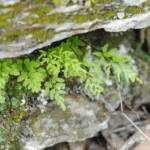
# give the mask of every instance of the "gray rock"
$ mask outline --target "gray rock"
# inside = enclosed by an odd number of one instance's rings
[[[35,111],[23,125],[20,131],[22,131],[20,137],[18,137],[21,146],[20,150],[41,150],[47,147],[49,147],[57,143],[60,143],[65,141],[68,142],[72,142],[81,141],[93,136],[95,133],[104,129],[107,128],[107,124],[109,119],[110,118],[106,115],[107,111],[103,106],[97,102],[90,102],[87,98],[79,96],[78,97],[74,97],[70,95],[69,95],[65,97],[65,102],[67,107],[67,111],[65,112],[62,111],[55,102],[52,102],[50,106],[46,109],[44,113],[40,113],[40,111]]]
[[[0,5],[4,6],[13,5],[20,2],[20,0],[0,0]]]
[[[131,5],[129,6],[135,5],[139,5],[143,3],[144,2],[146,2],[146,0],[137,0],[139,1],[135,0],[132,0],[132,3],[131,0],[123,0],[124,4],[127,5]]]
[[[1,31],[0,40],[0,58],[14,57],[19,56],[24,54],[28,54],[36,50],[50,45],[54,42],[61,40],[73,35],[84,33],[94,30],[99,29],[104,29],[110,32],[116,32],[125,31],[129,29],[138,29],[145,28],[150,26],[150,5],[149,0],[131,1],[126,0],[122,1],[116,0],[116,2],[100,2],[90,6],[90,1],[86,1],[85,5],[83,1],[69,1],[63,0],[61,1],[62,5],[58,6],[54,1],[49,3],[42,1],[37,1],[33,0],[32,2],[28,1],[22,1],[16,5],[18,7],[7,6],[7,12],[6,7],[2,7],[0,12],[4,12],[0,16],[0,33]],[[0,4],[4,5],[4,1],[0,0]],[[9,2],[17,2],[12,0]]]

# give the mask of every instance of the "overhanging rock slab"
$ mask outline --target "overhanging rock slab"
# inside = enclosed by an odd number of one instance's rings
[[[69,3],[65,0],[61,0],[61,5],[56,4],[52,1],[47,0],[41,1],[37,1],[33,0],[32,3],[28,0],[24,2],[16,1],[9,3],[5,4],[4,0],[0,0],[0,33],[1,31],[0,40],[0,58],[16,57],[21,55],[28,54],[36,50],[50,45],[54,42],[61,40],[73,35],[85,33],[93,30],[100,29],[104,29],[109,32],[115,32],[126,31],[129,29],[138,29],[145,28],[150,26],[150,0],[141,0],[137,2],[135,1],[130,2],[127,0],[120,1],[116,0],[102,0],[100,3],[90,4],[90,1],[86,1],[86,3],[81,2],[77,3]]]

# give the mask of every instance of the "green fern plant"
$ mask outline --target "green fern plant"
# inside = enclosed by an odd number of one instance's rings
[[[66,84],[66,80],[70,78],[75,78],[73,77],[79,78],[81,83],[85,82],[85,89],[89,89],[94,96],[99,97],[100,93],[104,91],[103,82],[100,78],[100,74],[106,74],[107,78],[109,78],[111,74],[111,69],[117,77],[119,83],[120,82],[123,74],[127,82],[131,81],[132,82],[138,81],[138,82],[142,83],[141,79],[138,77],[137,73],[131,70],[132,66],[127,63],[131,61],[130,56],[121,56],[116,53],[117,49],[108,49],[108,44],[104,45],[101,51],[97,51],[92,53],[93,57],[94,56],[98,58],[92,62],[89,62],[88,59],[89,56],[84,56],[84,54],[80,48],[85,46],[85,43],[77,37],[72,37],[66,40],[66,42],[62,42],[59,46],[51,48],[46,51],[40,50],[40,54],[37,59],[35,57],[31,59],[30,57],[21,59],[19,58],[14,59],[0,60],[0,102],[2,107],[7,101],[7,95],[6,88],[9,82],[13,82],[18,84],[21,90],[24,88],[34,93],[38,93],[41,89],[45,89],[45,94],[49,95],[50,99],[55,99],[64,111],[66,110],[65,104],[63,96],[66,92],[65,90]],[[16,84],[12,84],[16,89]],[[13,102],[14,106],[16,101],[12,101]],[[11,96],[14,97],[15,95]]]
[[[15,76],[19,75],[19,72],[16,67],[16,64],[13,64],[13,63],[12,59],[8,59],[6,60],[0,60],[0,103],[4,103],[6,98],[5,98],[4,94],[5,95],[7,94],[5,90],[6,85],[9,81],[11,75],[12,77],[12,75]]]
[[[19,63],[17,63],[20,67],[20,74],[17,80],[19,82],[23,82],[23,86],[27,86],[29,90],[30,90],[34,93],[38,93],[41,89],[41,85],[44,80],[46,76],[46,72],[41,66],[41,62],[37,60],[31,60],[28,58],[23,61],[19,59],[16,61]]]
[[[126,55],[123,56],[119,55],[116,53],[114,52],[117,52],[117,49],[112,49],[108,50],[108,46],[110,45],[106,44],[105,43],[104,47],[103,47],[101,52],[95,52],[92,54],[96,56],[100,59],[95,61],[97,62],[94,63],[96,63],[103,66],[106,70],[106,74],[108,79],[110,75],[110,69],[113,68],[114,72],[114,73],[117,77],[119,83],[121,80],[121,75],[123,72],[126,81],[129,82],[130,79],[132,83],[133,82],[137,81],[141,83],[142,83],[142,81],[138,76],[136,72],[131,69],[133,66],[134,65],[130,65],[127,63],[131,61],[131,57]]]

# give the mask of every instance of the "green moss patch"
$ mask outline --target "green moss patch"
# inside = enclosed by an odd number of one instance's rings
[[[2,14],[0,14],[0,28],[5,28],[10,27],[11,23],[7,21],[9,20],[7,19],[10,19],[14,17],[14,12],[13,11],[9,11],[9,12]]]
[[[80,15],[80,14],[76,16],[72,19],[77,23],[80,23],[85,22],[89,20],[87,15]]]

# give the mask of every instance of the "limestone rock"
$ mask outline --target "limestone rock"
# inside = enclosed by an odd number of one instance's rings
[[[0,5],[4,6],[13,5],[20,2],[20,0],[6,0],[8,1],[4,0],[0,0]]]
[[[90,4],[90,0],[87,0],[85,4],[84,1],[66,0],[62,0],[58,3],[53,3],[57,1],[51,1],[45,0],[41,1],[33,0],[32,2],[28,0],[24,1],[14,0],[10,0],[8,1],[0,0],[0,19],[0,58],[14,57],[25,54],[28,54],[36,50],[50,45],[54,42],[61,40],[73,35],[84,33],[94,30],[99,29],[104,29],[110,32],[116,32],[125,31],[129,29],[136,29],[145,28],[150,26],[150,4],[149,0],[132,1],[124,0],[102,0],[100,3]]]
[[[80,97],[74,97],[70,95],[69,95],[65,97],[65,102],[67,107],[67,111],[65,112],[62,111],[55,102],[52,102],[49,107],[47,107],[44,113],[41,113],[41,112],[37,110],[32,114],[30,116],[28,120],[24,123],[23,124],[22,128],[20,129],[21,133],[20,137],[18,137],[21,146],[20,150],[41,150],[47,147],[49,147],[57,143],[66,142],[72,142],[81,141],[93,136],[95,133],[104,129],[107,128],[107,123],[109,119],[110,118],[106,115],[107,111],[103,106],[97,102],[90,102],[87,98],[79,96]]]

